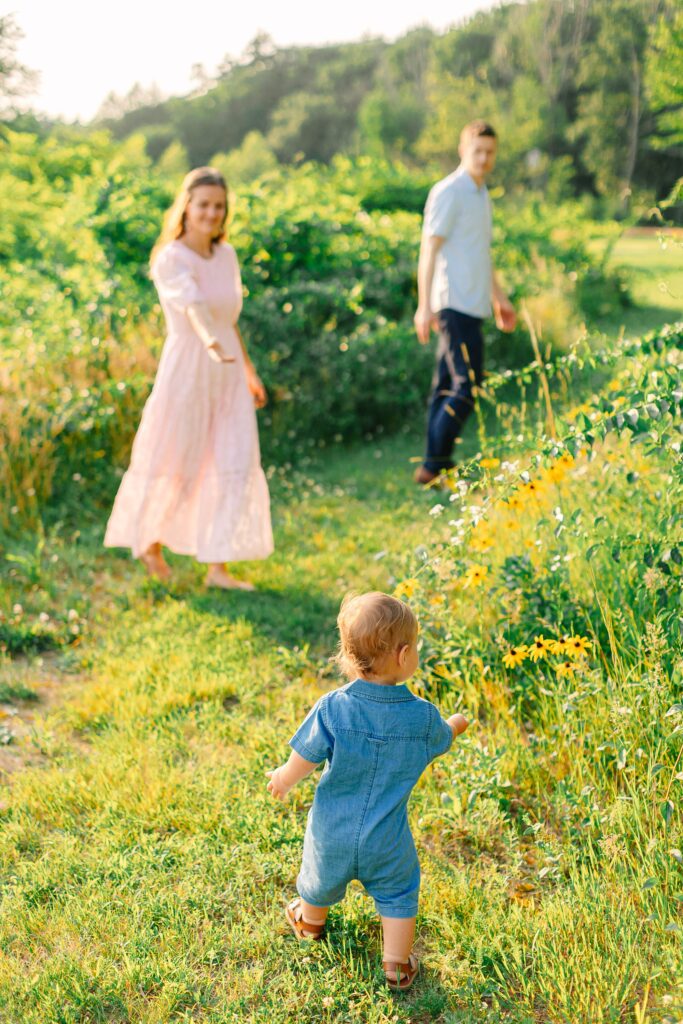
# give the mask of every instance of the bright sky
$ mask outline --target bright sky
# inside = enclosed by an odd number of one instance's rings
[[[33,107],[50,115],[85,120],[92,118],[109,91],[123,96],[137,81],[146,88],[156,83],[164,94],[181,95],[192,89],[191,68],[198,63],[212,73],[225,55],[238,56],[258,31],[265,30],[279,46],[356,40],[367,34],[392,39],[423,23],[441,31],[477,10],[492,6],[493,0],[355,0],[331,3],[320,0],[208,0],[202,3],[177,0],[120,0],[103,3],[91,0],[9,0],[7,13],[12,13],[24,35],[17,54],[21,62],[41,74],[39,90],[32,98]]]

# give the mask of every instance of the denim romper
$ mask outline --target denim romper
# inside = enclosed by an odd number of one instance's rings
[[[358,679],[320,698],[290,741],[290,746],[306,760],[316,763],[326,761],[308,817],[301,870],[296,881],[298,893],[307,903],[324,908],[343,899],[348,882],[357,878],[373,898],[379,915],[400,918],[414,917],[417,912],[421,870],[406,813],[409,795],[428,763],[451,748],[452,730],[434,705],[412,694],[405,685],[382,685]]]

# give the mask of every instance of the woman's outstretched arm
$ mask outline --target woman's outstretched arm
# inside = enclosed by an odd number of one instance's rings
[[[208,306],[202,302],[195,302],[187,306],[186,313],[189,321],[205,347],[210,358],[214,361],[220,363],[233,363],[235,359],[224,354],[219,341],[216,336],[215,326]]]

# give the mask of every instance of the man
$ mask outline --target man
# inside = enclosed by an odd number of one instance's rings
[[[513,331],[516,321],[514,309],[497,280],[492,265],[490,248],[492,228],[491,202],[485,182],[495,164],[497,141],[495,130],[484,121],[476,120],[466,126],[460,135],[459,152],[461,162],[456,170],[433,187],[426,203],[418,269],[418,308],[413,319],[420,344],[428,344],[432,326],[438,327],[440,340],[428,418],[426,454],[424,462],[415,472],[415,482],[427,485],[435,481],[441,472],[453,467],[453,446],[474,406],[473,386],[481,384],[483,373],[483,353],[482,320],[491,314],[492,304],[497,326],[503,331]]]

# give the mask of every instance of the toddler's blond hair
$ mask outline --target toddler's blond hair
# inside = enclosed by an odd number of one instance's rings
[[[336,659],[344,674],[349,675],[370,673],[384,658],[391,651],[402,645],[415,642],[418,631],[418,622],[412,610],[402,601],[381,592],[369,592],[361,595],[347,595],[342,604],[337,620],[340,636],[339,650]]]

